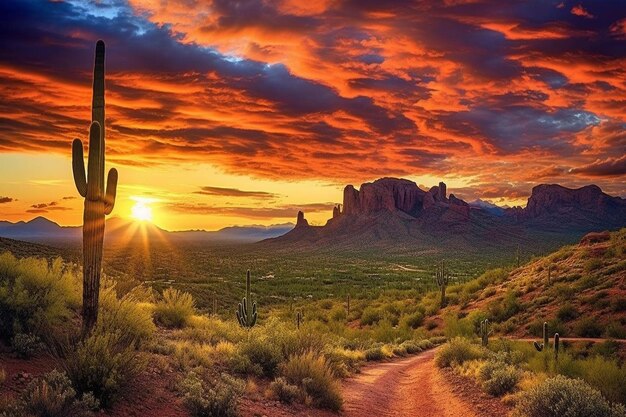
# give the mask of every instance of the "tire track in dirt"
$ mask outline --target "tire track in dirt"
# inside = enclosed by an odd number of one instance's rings
[[[416,416],[425,417],[478,417],[471,407],[451,393],[450,386],[434,363],[435,350],[430,350],[419,355],[397,361],[384,363],[365,367],[359,375],[346,381],[343,385],[344,405],[343,416],[350,417],[412,417]]]

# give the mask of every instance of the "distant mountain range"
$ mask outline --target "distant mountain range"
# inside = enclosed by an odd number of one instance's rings
[[[401,247],[406,251],[430,250],[434,248],[481,249],[487,247],[498,247],[520,245],[550,248],[556,245],[575,241],[587,232],[626,227],[626,200],[608,195],[595,185],[572,189],[557,185],[542,184],[533,188],[526,207],[504,208],[481,200],[468,203],[447,192],[446,184],[442,182],[428,190],[422,190],[411,180],[392,178],[383,178],[373,182],[362,184],[359,190],[351,185],[344,187],[343,204],[335,206],[332,216],[324,226],[310,226],[300,211],[294,229],[285,235],[267,240],[263,244],[281,246],[314,248],[339,246],[348,248]]]
[[[128,221],[118,217],[114,217],[106,221],[106,227],[105,240],[114,241],[121,239],[140,239],[144,238],[166,240],[177,240],[197,242],[236,243],[250,243],[279,236],[287,232],[293,228],[293,223],[289,223],[266,226],[259,225],[247,226],[233,226],[214,231],[195,230],[170,232],[160,228],[153,224],[146,222]],[[37,217],[27,222],[22,221],[16,222],[0,221],[0,237],[36,242],[79,242],[82,238],[82,226],[62,226],[44,217]]]

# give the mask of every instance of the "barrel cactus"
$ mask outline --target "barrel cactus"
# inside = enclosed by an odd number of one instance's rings
[[[83,333],[88,334],[97,322],[104,233],[105,229],[105,216],[111,213],[115,204],[118,175],[115,167],[108,172],[106,188],[104,179],[105,163],[105,108],[104,77],[105,46],[103,41],[99,40],[96,45],[93,87],[92,110],[92,119],[89,135],[88,166],[86,173],[84,164],[83,145],[81,140],[75,138],[72,144],[72,165],[74,181],[79,194],[84,198],[83,245],[83,305],[82,309],[83,325]]]
[[[246,295],[238,305],[238,310],[236,314],[237,319],[240,325],[245,328],[250,329],[256,325],[257,319],[257,307],[256,302],[253,303],[251,299],[251,279],[250,272],[248,269],[246,280]]]

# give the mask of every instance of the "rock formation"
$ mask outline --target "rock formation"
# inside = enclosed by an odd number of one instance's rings
[[[308,221],[305,219],[304,214],[302,211],[298,211],[296,225],[295,227],[297,228],[301,227],[305,227],[309,226]]]

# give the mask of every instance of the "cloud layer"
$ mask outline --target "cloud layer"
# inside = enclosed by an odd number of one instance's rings
[[[559,182],[573,187],[595,181],[609,192],[626,195],[624,183],[626,143],[626,1],[511,1],[504,5],[500,0],[393,1],[383,2],[344,0],[279,1],[175,0],[156,2],[141,0],[97,2],[32,0],[0,2],[0,126],[0,152],[50,152],[67,154],[72,137],[86,138],[89,117],[91,70],[95,40],[103,38],[107,45],[107,156],[114,164],[158,169],[158,165],[208,162],[230,173],[285,180],[316,179],[335,183],[358,182],[382,176],[428,175],[464,179],[466,196],[506,199],[528,192],[536,182]],[[273,193],[206,186],[196,192],[209,195],[273,199]],[[192,203],[194,210],[209,211],[213,208]],[[294,208],[275,207],[283,213]]]

